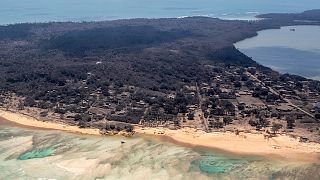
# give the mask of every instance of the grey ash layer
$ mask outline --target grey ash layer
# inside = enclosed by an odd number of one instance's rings
[[[290,25],[320,25],[320,10],[314,10],[296,14],[268,14],[258,16],[266,19],[259,21],[229,21],[212,18],[199,17],[176,19],[137,19],[100,22],[74,23],[19,24],[0,27],[0,72],[1,106],[9,110],[17,110],[48,121],[59,121],[84,128],[88,127],[99,128],[104,132],[112,131],[117,132],[124,129],[131,131],[131,124],[141,124],[147,126],[163,126],[171,128],[190,127],[203,129],[208,132],[223,128],[234,130],[252,129],[257,130],[285,131],[315,141],[319,141],[319,107],[313,103],[319,102],[320,82],[286,74],[283,75],[259,64],[237,50],[233,44],[241,40],[257,35],[256,31]]]

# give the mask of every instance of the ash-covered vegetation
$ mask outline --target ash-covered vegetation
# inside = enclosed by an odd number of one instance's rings
[[[2,26],[0,29],[0,40],[14,40],[25,39],[29,37],[31,33],[30,34],[31,26],[33,25],[29,24],[16,24],[18,25],[14,25]]]
[[[162,31],[151,26],[127,26],[123,25],[125,26],[120,26],[104,28],[96,28],[85,30],[77,30],[66,33],[56,37],[54,37],[47,42],[48,44],[47,48],[52,49],[57,49],[63,51],[67,55],[80,56],[84,56],[91,51],[105,50],[114,49],[123,49],[124,51],[128,51],[131,49],[137,49],[162,43],[167,42],[171,42],[184,37],[192,35],[188,31],[174,30],[166,31]]]
[[[318,10],[310,10],[300,13],[293,14],[291,13],[286,14],[280,13],[274,13],[259,15],[258,17],[262,18],[266,18],[282,20],[285,19],[286,21],[290,20],[295,21],[318,21],[319,23],[320,19],[320,11]]]
[[[319,92],[320,87],[317,81],[305,80],[296,76],[282,75],[258,64],[254,61],[240,52],[232,44],[248,37],[255,36],[257,31],[268,28],[278,28],[282,25],[319,24],[319,22],[295,21],[294,15],[279,15],[263,21],[228,21],[201,17],[177,19],[158,19],[150,20],[146,19],[120,20],[107,22],[73,23],[21,24],[0,27],[0,76],[1,106],[8,109],[15,109],[44,118],[55,119],[82,127],[97,127],[105,129],[109,121],[149,125],[162,125],[168,123],[174,127],[178,127],[193,120],[203,127],[204,120],[196,122],[199,117],[212,118],[228,116],[219,121],[212,121],[204,127],[220,127],[231,123],[236,114],[236,106],[231,99],[236,99],[236,93],[244,86],[255,92],[254,96],[266,102],[271,102],[282,98],[255,84],[247,74],[253,67],[260,75],[263,80],[281,83],[285,81],[292,81],[295,86],[300,87],[305,85],[298,82],[306,81],[311,92]],[[232,90],[226,92],[223,83]],[[310,16],[306,16],[306,20],[310,20]]]

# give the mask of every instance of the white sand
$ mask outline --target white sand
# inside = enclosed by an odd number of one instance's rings
[[[169,138],[175,142],[190,146],[200,146],[219,149],[233,153],[240,154],[274,156],[285,158],[289,160],[295,160],[312,162],[317,161],[320,154],[320,143],[303,143],[298,141],[300,140],[284,135],[279,135],[276,137],[265,139],[263,134],[242,133],[238,135],[232,133],[224,132],[207,133],[205,132],[189,128],[184,128],[177,130],[171,130],[164,128],[147,128],[135,127],[134,131],[139,134],[153,136],[157,138]],[[11,112],[0,110],[0,116],[9,121],[20,124],[25,126],[66,131],[76,133],[95,135],[100,135],[99,129],[90,129],[88,128],[84,129],[74,126],[49,122],[44,122],[29,116]]]
[[[296,139],[285,135],[279,135],[275,137],[267,139],[264,138],[263,134],[241,133],[238,135],[231,133],[227,132],[223,132],[205,133],[205,132],[189,128],[185,128],[177,130],[172,130],[161,128],[146,128],[136,127],[135,130],[138,134],[151,135],[151,136],[171,138],[175,142],[186,144],[190,146],[200,146],[219,149],[233,153],[238,154],[259,155],[273,157],[271,156],[280,157],[290,160],[309,161],[318,161],[318,157],[320,156],[320,144],[316,143],[303,143]]]
[[[76,133],[85,134],[96,135],[100,135],[100,133],[99,129],[80,128],[76,126],[72,126],[64,124],[61,124],[49,122],[44,122],[30,116],[25,115],[17,113],[10,112],[8,111],[0,110],[0,117],[2,117],[7,120],[21,125],[32,127],[42,128],[46,129],[61,130]]]

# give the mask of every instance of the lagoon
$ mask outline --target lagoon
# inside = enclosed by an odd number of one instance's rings
[[[320,44],[319,40],[320,36],[320,26],[287,26],[280,29],[265,30],[258,32],[258,36],[244,40],[235,44],[235,45],[239,50],[259,63],[282,73],[288,73],[298,75],[312,79],[320,80]]]

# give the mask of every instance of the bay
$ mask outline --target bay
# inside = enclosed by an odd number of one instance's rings
[[[235,44],[235,45],[239,50],[259,63],[282,73],[288,73],[298,75],[316,80],[320,80],[320,44],[319,40],[320,34],[320,26],[287,26],[280,29],[265,30],[258,32],[258,36],[244,40]]]

